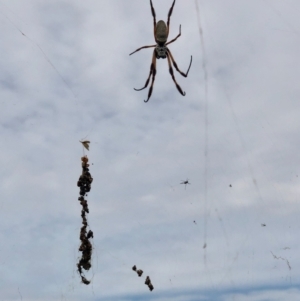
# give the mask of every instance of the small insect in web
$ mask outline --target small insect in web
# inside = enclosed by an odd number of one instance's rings
[[[148,102],[151,96],[155,79],[156,71],[156,59],[163,59],[167,58],[169,68],[169,72],[179,92],[184,96],[186,94],[182,89],[177,82],[175,78],[173,68],[172,69],[172,63],[174,67],[182,76],[187,77],[192,63],[192,55],[188,69],[186,73],[182,72],[178,67],[171,52],[167,46],[177,40],[181,35],[181,24],[179,30],[179,34],[171,41],[167,42],[170,26],[170,20],[176,0],[174,0],[172,5],[169,11],[168,16],[167,25],[162,19],[156,23],[156,14],[151,0],[150,1],[151,10],[154,24],[154,39],[157,44],[153,45],[145,46],[139,48],[129,54],[131,55],[138,51],[142,49],[155,47],[152,58],[152,62],[150,68],[150,73],[143,88],[133,90],[140,91],[148,87],[148,85],[152,74],[152,79],[150,87],[148,93],[148,98],[143,102]]]
[[[82,143],[83,147],[87,149],[88,151],[89,149],[89,147],[90,141],[86,140],[82,141],[78,141],[81,143]]]
[[[184,184],[185,185],[185,189],[186,189],[186,185],[189,184],[190,186],[191,182],[190,184],[188,179],[184,181],[182,180],[183,181],[179,184]]]

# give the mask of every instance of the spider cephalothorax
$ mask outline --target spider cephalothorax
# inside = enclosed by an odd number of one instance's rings
[[[184,93],[179,85],[176,81],[173,70],[172,63],[174,67],[182,76],[187,77],[192,61],[192,55],[191,57],[190,64],[186,73],[180,71],[170,51],[167,46],[169,44],[177,40],[181,35],[181,24],[179,28],[179,33],[174,39],[169,42],[167,42],[168,37],[169,33],[170,23],[170,19],[173,9],[176,0],[174,0],[168,14],[168,19],[167,24],[161,20],[156,23],[156,16],[154,8],[151,0],[150,1],[151,10],[154,22],[154,37],[157,44],[148,46],[144,46],[139,48],[130,54],[131,55],[136,52],[142,49],[147,48],[155,47],[152,58],[152,62],[150,68],[150,73],[144,87],[140,89],[134,89],[137,91],[144,90],[148,85],[152,75],[152,79],[148,94],[148,99],[143,101],[147,103],[151,96],[155,79],[156,71],[156,59],[163,59],[167,58],[169,67],[169,72],[179,92],[185,97],[185,91]]]
[[[157,59],[161,59],[159,58],[165,59],[167,56],[167,47],[165,46],[156,46],[155,49],[155,54]]]

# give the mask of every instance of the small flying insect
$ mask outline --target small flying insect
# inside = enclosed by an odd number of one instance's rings
[[[152,58],[152,62],[150,68],[150,72],[144,87],[139,89],[135,89],[133,90],[140,91],[144,89],[148,86],[151,76],[152,76],[151,84],[148,93],[148,98],[143,102],[148,102],[151,96],[155,79],[156,71],[156,59],[163,59],[167,58],[169,68],[169,72],[177,88],[181,95],[185,96],[186,94],[182,89],[177,82],[175,78],[174,73],[172,66],[172,63],[177,72],[179,72],[183,77],[187,77],[192,63],[192,55],[188,69],[186,73],[182,72],[178,67],[171,52],[167,46],[168,45],[176,41],[181,35],[181,24],[179,30],[179,34],[171,41],[167,42],[170,26],[170,20],[176,0],[174,0],[172,5],[169,11],[168,16],[167,25],[162,19],[156,23],[156,14],[151,0],[150,0],[151,12],[152,12],[154,27],[154,39],[157,44],[153,45],[145,46],[139,48],[129,54],[131,55],[138,51],[142,49],[155,47]]]
[[[179,184],[184,184],[185,186],[185,190],[186,188],[187,183],[188,184],[192,184],[188,182],[190,181],[188,179],[184,181],[182,180],[183,181]]]

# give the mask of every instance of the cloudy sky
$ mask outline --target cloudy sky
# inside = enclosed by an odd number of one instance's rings
[[[0,178],[1,200],[0,236],[0,301],[131,300],[178,301],[294,301],[299,299],[300,263],[299,257],[300,205],[299,111],[300,89],[300,6],[298,0],[177,0],[171,20],[170,40],[177,35],[181,23],[183,35],[169,46],[180,69],[186,72],[192,54],[193,62],[187,79],[175,72],[175,77],[187,96],[179,94],[168,71],[167,60],[158,60],[156,80],[152,96],[146,104],[148,89],[138,92],[132,89],[143,87],[148,76],[153,49],[146,49],[129,56],[138,47],[154,44],[153,21],[148,0],[50,0],[0,0],[0,95],[1,167]],[[81,172],[81,157],[84,153],[88,155],[94,180],[88,197],[90,227],[94,231],[92,269],[85,276],[93,281],[89,286],[83,285],[76,270],[81,222],[77,180]],[[166,20],[172,0],[153,0],[158,20]],[[80,139],[91,140],[90,151],[83,151]],[[149,274],[154,288],[151,293],[143,282]],[[145,272],[140,279],[131,269],[134,264]],[[187,178],[191,184],[185,186],[180,183]]]

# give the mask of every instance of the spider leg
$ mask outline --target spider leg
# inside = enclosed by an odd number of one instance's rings
[[[169,73],[170,73],[173,80],[179,92],[184,96],[186,95],[186,93],[182,91],[181,87],[180,87],[175,78],[172,66],[169,52],[167,52],[167,57],[169,68]]]
[[[172,54],[171,55],[171,51],[167,48],[167,51],[170,56],[172,62],[174,67],[175,67],[175,68],[182,76],[187,77],[192,63],[192,55],[191,57],[190,64],[186,73],[184,73],[180,70],[179,69],[176,62],[175,61]]]
[[[142,49],[154,47],[157,45],[150,45],[148,46],[144,46],[137,49],[133,52],[128,55],[130,55],[134,54],[136,52],[141,50]]]
[[[148,101],[150,98],[152,93],[154,81],[155,81],[156,69],[156,63],[155,48],[153,52],[152,62],[150,68],[150,72],[145,84],[143,88],[139,89],[134,88],[134,90],[139,91],[145,89],[148,85],[152,74],[152,79],[150,89],[149,87],[148,97],[146,101],[144,99],[144,102],[148,102]]]
[[[150,72],[145,84],[143,88],[138,89],[134,88],[135,91],[140,91],[144,89],[148,86],[150,79],[151,76],[153,72],[153,68],[155,69],[156,62],[155,57],[155,51],[154,49],[152,60],[152,62],[150,66]]]
[[[181,24],[179,28],[179,34],[176,36],[177,37],[172,40],[166,43],[165,45],[167,45],[176,41],[181,35]]]
[[[177,0],[174,0],[172,5],[170,9],[168,14],[167,29],[167,36],[169,34],[169,30],[170,18],[172,14],[174,5],[175,5],[175,1]]]
[[[152,12],[154,27],[154,38],[156,41],[156,15],[152,2],[152,0],[150,0],[151,12]]]

